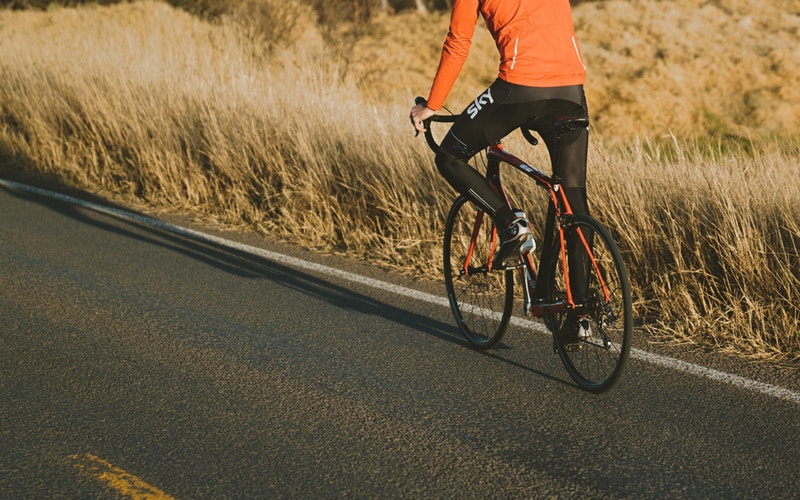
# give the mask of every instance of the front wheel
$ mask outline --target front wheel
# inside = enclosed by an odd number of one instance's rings
[[[491,265],[499,244],[492,220],[486,213],[478,209],[462,195],[454,203],[447,218],[444,235],[444,250],[443,259],[445,284],[452,312],[461,331],[472,344],[486,350],[499,342],[507,328],[513,307],[513,270],[495,270]]]
[[[582,389],[597,393],[606,391],[618,381],[628,361],[632,340],[633,321],[632,298],[628,276],[618,247],[607,228],[590,216],[574,215],[568,218],[563,226],[567,268],[566,276],[560,254],[561,244],[555,243],[549,278],[545,281],[546,295],[551,302],[567,301],[566,277],[570,280],[570,287],[576,307],[545,317],[545,322],[554,335],[556,350],[570,375]]]

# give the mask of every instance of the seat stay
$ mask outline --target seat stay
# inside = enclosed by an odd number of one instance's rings
[[[604,300],[608,303],[611,299],[609,289],[604,276],[601,270],[593,252],[582,231],[578,228],[577,232],[590,260],[592,266],[598,278],[604,296]]]

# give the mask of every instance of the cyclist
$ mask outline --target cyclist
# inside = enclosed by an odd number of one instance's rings
[[[476,154],[524,124],[532,124],[544,141],[550,154],[554,174],[559,176],[573,212],[577,214],[588,213],[585,182],[588,130],[581,129],[567,133],[559,142],[552,124],[557,118],[566,115],[588,116],[583,86],[586,71],[575,35],[569,0],[454,0],[449,28],[426,105],[418,105],[411,109],[410,118],[416,130],[425,132],[423,121],[441,109],[465,62],[479,15],[483,18],[496,43],[500,58],[499,77],[462,112],[442,142],[435,160],[438,170],[453,188],[490,214],[499,229],[501,244],[498,257],[500,263],[514,262],[519,252],[529,251],[534,245],[528,222],[520,213],[514,213],[492,189],[485,177],[466,163]],[[562,332],[577,342],[582,322],[572,314]],[[580,285],[573,288],[574,297],[580,295]]]

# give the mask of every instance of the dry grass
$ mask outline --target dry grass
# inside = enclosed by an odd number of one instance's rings
[[[708,143],[682,144],[676,142],[671,146],[637,142],[624,150],[613,153],[601,150],[594,155],[594,170],[602,169],[609,182],[593,183],[593,205],[610,226],[620,229],[618,237],[627,254],[628,265],[645,310],[654,311],[653,326],[678,339],[752,355],[796,358],[800,344],[800,297],[797,292],[800,281],[800,195],[794,187],[800,182],[800,174],[795,167],[798,155],[798,144],[782,149],[773,143],[758,142],[750,149],[721,150]],[[619,182],[619,179],[637,179],[633,182]]]
[[[270,2],[243,1],[212,25],[157,1],[32,13],[0,11],[0,163],[8,170],[26,170],[76,186],[247,227],[303,244],[429,274],[439,266],[442,223],[453,194],[432,167],[430,151],[410,131],[406,116],[413,96],[426,93],[446,25],[446,17],[406,14],[378,19],[355,37],[323,38],[309,10],[272,7]],[[592,76],[587,89],[596,126],[590,157],[590,191],[593,212],[615,229],[626,252],[638,299],[637,310],[658,335],[759,357],[796,362],[800,354],[800,326],[798,252],[800,241],[800,195],[785,186],[798,186],[798,95],[797,2],[715,1],[696,8],[689,2],[583,2],[574,12]],[[456,110],[493,79],[494,50],[485,31],[479,29],[472,54],[451,103]],[[541,217],[529,193],[521,193],[530,214]],[[524,150],[524,155],[545,162],[541,151]],[[508,147],[522,152],[521,141],[511,137]],[[736,41],[717,39],[733,28]],[[271,31],[263,24],[287,27]],[[706,50],[730,45],[734,50]]]

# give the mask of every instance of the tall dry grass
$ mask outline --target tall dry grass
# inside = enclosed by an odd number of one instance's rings
[[[752,355],[797,358],[800,336],[800,266],[800,195],[797,190],[800,174],[796,166],[800,150],[797,140],[783,147],[774,143],[758,141],[748,149],[719,148],[713,142],[661,144],[638,141],[623,150],[595,152],[593,170],[603,169],[607,182],[593,184],[593,207],[616,232],[622,247],[626,249],[628,266],[644,309],[654,312],[653,325],[681,340]]]
[[[136,198],[159,206],[199,212],[229,224],[245,224],[286,239],[364,257],[381,254],[384,261],[399,266],[431,261],[441,228],[441,206],[451,196],[424,158],[420,141],[410,141],[396,119],[407,114],[407,105],[368,106],[340,74],[340,63],[325,52],[320,38],[307,33],[303,50],[262,52],[232,25],[212,26],[155,1],[104,8],[66,9],[47,12],[0,12],[0,50],[5,55],[0,63],[0,152],[6,165],[47,175],[68,184]],[[430,193],[420,193],[418,182],[433,187]]]
[[[446,16],[402,15],[378,19],[357,37],[323,38],[310,11],[246,6],[210,24],[159,2],[146,1],[101,8],[59,9],[36,13],[0,11],[0,163],[6,171],[30,171],[73,186],[145,202],[164,209],[188,211],[231,225],[247,226],[284,239],[429,275],[438,270],[443,219],[453,195],[432,166],[430,151],[411,132],[406,118],[413,95],[426,93],[446,25]],[[762,119],[757,116],[795,116],[798,104],[782,82],[797,83],[798,68],[770,62],[761,78],[766,82],[758,113],[740,114],[736,106],[720,107],[714,122],[682,126],[665,118],[674,115],[711,116],[692,99],[718,86],[714,99],[737,101],[736,87],[723,87],[730,76],[699,75],[702,64],[696,61],[697,87],[680,81],[671,92],[688,92],[677,98],[652,82],[671,74],[660,61],[640,78],[624,77],[636,54],[617,62],[610,55],[620,53],[619,16],[610,16],[606,42],[601,43],[600,22],[584,30],[586,59],[602,61],[602,73],[619,84],[615,94],[598,83],[589,95],[596,125],[590,156],[591,208],[620,237],[635,285],[638,314],[660,335],[756,356],[796,361],[800,352],[800,310],[797,299],[800,205],[796,164],[800,151],[796,122]],[[451,101],[456,110],[493,79],[492,41],[480,30],[463,78]],[[585,2],[576,9],[576,20],[602,19],[603,13],[635,5],[623,2]],[[786,15],[765,38],[791,58],[795,49],[781,45],[797,20]],[[294,12],[291,31],[272,35],[250,22],[271,15],[273,24]],[[639,21],[626,20],[631,39],[657,26],[644,14]],[[705,3],[732,16],[751,4],[744,0]],[[530,192],[517,192],[532,217],[541,218],[540,201]],[[526,149],[516,137],[507,146],[544,164],[543,151]],[[636,2],[636,7],[655,15],[653,3],[683,5],[678,2]],[[669,55],[669,39],[650,42]],[[656,107],[667,106],[650,116],[643,103]],[[738,57],[750,62],[751,53],[740,49]],[[715,138],[702,137],[697,130],[712,130]]]

